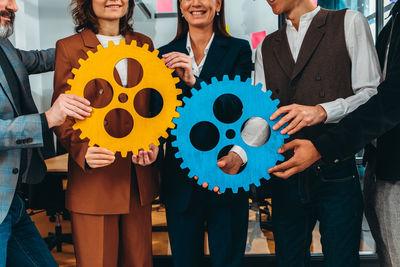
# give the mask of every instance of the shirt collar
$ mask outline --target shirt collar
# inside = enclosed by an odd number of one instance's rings
[[[314,9],[314,10],[304,14],[300,17],[300,21],[299,24],[306,22],[307,22],[311,21],[320,10],[322,8],[319,6]],[[288,19],[286,19],[286,21],[287,25],[293,27],[292,21]]]
[[[186,48],[189,53],[189,54],[192,58],[194,55],[193,50],[191,45],[190,34],[188,33],[187,35]],[[207,55],[213,40],[215,35],[215,33],[213,33],[205,49],[204,54]]]

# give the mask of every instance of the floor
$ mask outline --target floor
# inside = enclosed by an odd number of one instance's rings
[[[246,248],[246,255],[269,254],[274,254],[275,250],[275,246],[272,232],[260,229],[259,218],[260,214],[258,211],[257,206],[253,205],[250,211],[248,235],[247,247]],[[171,252],[169,244],[168,235],[166,232],[153,232],[153,255],[171,255]],[[57,252],[54,248],[52,252],[58,264],[63,267],[71,267],[76,265],[73,248],[72,245],[64,244],[62,252]],[[32,218],[43,236],[47,236],[49,232],[54,232],[55,223],[49,221],[49,217],[47,217],[45,213],[39,213],[32,216]],[[374,243],[367,224],[364,219],[360,253],[366,255],[374,253]],[[166,226],[165,209],[161,206],[155,205],[152,212],[153,220],[153,226],[157,226],[159,227]],[[320,236],[317,225],[313,232],[313,241],[311,247],[311,253],[322,253],[320,241],[319,242]],[[62,228],[63,233],[71,233],[70,221],[62,221]],[[205,244],[205,251],[208,255],[208,248]]]

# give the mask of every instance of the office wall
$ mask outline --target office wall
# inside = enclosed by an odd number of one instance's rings
[[[70,35],[74,33],[72,21],[69,8],[70,0],[17,0],[18,9],[14,35],[10,38],[17,48],[28,50],[33,49],[43,49],[55,46],[57,40]],[[226,16],[227,24],[232,35],[249,40],[251,33],[265,30],[270,33],[277,29],[278,21],[277,16],[273,15],[266,1],[267,0],[225,0]],[[174,36],[176,32],[176,17],[155,19],[155,13],[157,13],[157,0],[142,0],[152,15],[150,20],[139,7],[135,8],[134,21],[135,30],[143,33],[151,37],[156,47],[158,47],[169,42]],[[34,99],[40,111],[43,111],[49,108],[53,87],[53,73],[34,75],[30,77]],[[176,11],[176,4],[174,0],[174,11]]]

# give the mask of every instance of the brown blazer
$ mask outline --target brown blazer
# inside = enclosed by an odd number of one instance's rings
[[[115,162],[108,166],[96,169],[91,169],[85,166],[85,157],[88,147],[88,139],[80,140],[80,130],[76,131],[72,128],[74,121],[70,118],[62,125],[54,129],[58,139],[69,153],[68,172],[68,186],[66,198],[66,207],[73,212],[97,215],[116,214],[125,214],[129,213],[131,193],[131,182],[136,182],[134,177],[136,173],[141,205],[149,205],[158,194],[159,184],[159,174],[157,168],[153,166],[142,167],[131,163],[131,153],[124,159],[117,153]],[[78,60],[81,58],[86,59],[88,49],[96,53],[99,42],[92,30],[87,29],[82,32],[58,41],[56,45],[56,52],[54,82],[54,91],[52,102],[61,94],[70,89],[67,80],[73,78],[72,68],[79,68]],[[91,102],[91,106],[104,106],[108,103],[106,98],[111,96],[110,87],[97,81],[85,89],[85,95]],[[118,131],[123,133],[125,124],[120,124],[123,119],[123,114],[113,113],[104,123],[107,131],[118,135]],[[137,83],[141,75],[141,67],[128,60],[128,88]],[[125,35],[126,43],[136,40],[140,47],[145,43],[149,44],[150,49],[154,49],[151,39],[139,33],[129,32]],[[150,95],[140,94],[137,109],[144,113],[148,112]],[[116,81],[120,81],[118,74],[116,73]]]

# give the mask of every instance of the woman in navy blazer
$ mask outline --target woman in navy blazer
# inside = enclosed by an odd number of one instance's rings
[[[169,137],[166,144],[166,154],[162,171],[163,181],[161,192],[162,199],[166,206],[168,228],[174,263],[175,267],[204,266],[202,262],[204,250],[204,233],[207,229],[212,266],[241,266],[245,250],[248,224],[248,195],[243,191],[237,194],[227,192],[221,195],[198,186],[194,180],[188,178],[188,171],[180,168],[181,160],[176,159],[174,155],[177,150],[170,145],[175,137]],[[167,45],[159,49],[168,67],[175,70],[175,74],[182,80],[177,87],[183,89],[183,96],[191,97],[190,89],[194,87],[199,90],[201,81],[210,83],[212,77],[217,77],[220,81],[224,75],[229,75],[231,79],[238,74],[244,81],[251,76],[251,50],[247,41],[231,37],[226,31],[223,0],[204,0],[200,1],[178,0],[178,26],[176,38]],[[226,98],[218,104],[225,118],[231,116],[233,110],[238,107],[237,98]],[[223,170],[230,173],[235,170]]]

